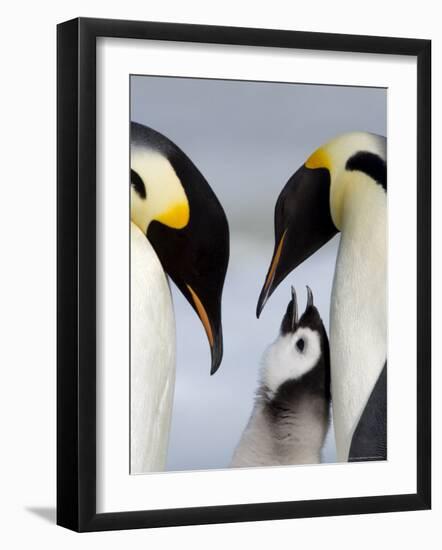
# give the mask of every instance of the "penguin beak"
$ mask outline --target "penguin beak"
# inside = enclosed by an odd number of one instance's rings
[[[297,324],[298,320],[298,312],[297,299],[296,292],[293,286],[291,287],[292,299],[292,305],[291,326],[291,331],[294,332],[296,324]]]
[[[221,314],[221,306],[222,294],[229,256],[229,232],[228,223],[223,209],[217,198],[208,184],[201,174],[194,172],[192,183],[187,182],[186,193],[189,203],[189,223],[181,229],[171,228],[156,220],[152,221],[147,230],[147,236],[158,256],[165,271],[175,283],[199,317],[206,333],[211,352],[211,375],[216,372],[220,365],[223,353],[223,344]]]
[[[280,333],[283,335],[288,334],[292,334],[296,331],[298,324],[299,320],[298,315],[298,310],[297,297],[296,292],[293,286],[291,288],[291,299],[288,305],[280,327]]]
[[[287,234],[287,227],[275,245],[275,247],[269,269],[266,277],[265,282],[260,294],[258,301],[256,313],[258,319],[268,299],[282,280],[280,262]]]
[[[199,297],[190,285],[186,285],[189,291],[196,311],[203,325],[209,342],[211,353],[211,367],[210,374],[213,375],[218,369],[222,360],[223,350],[223,342],[221,321],[215,324],[211,321],[207,312]]]
[[[289,303],[281,324],[280,331],[282,335],[291,333],[292,334],[297,330],[300,320],[299,321],[297,298],[296,292],[293,286],[291,288],[291,300]],[[307,292],[307,300],[306,307],[304,313],[301,317],[301,320],[310,308],[314,307],[313,298],[313,294],[309,286],[306,286]]]
[[[333,237],[338,232],[332,220],[330,210],[330,171],[325,168],[310,169],[304,165],[289,179],[278,198],[275,208],[275,247],[266,278],[257,303],[256,316],[259,317],[267,301],[277,287],[288,274]]]

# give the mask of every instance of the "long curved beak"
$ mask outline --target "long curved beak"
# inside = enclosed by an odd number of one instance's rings
[[[213,344],[211,344],[211,367],[210,374],[212,375],[216,373],[221,363],[223,355],[223,339],[221,327],[215,334]]]
[[[323,168],[311,169],[303,165],[288,181],[278,197],[275,207],[275,246],[269,269],[257,303],[256,316],[259,317],[267,301],[277,287],[288,274],[322,246],[338,232],[332,220],[330,210],[330,174],[328,170]]]
[[[195,309],[202,323],[209,342],[211,353],[211,367],[210,374],[213,375],[218,369],[222,360],[223,350],[223,345],[222,326],[220,322],[211,321],[208,313],[204,305],[197,294],[190,285],[186,285],[189,291],[194,304]]]
[[[287,229],[285,229],[280,239],[275,248],[267,275],[257,303],[256,314],[258,319],[266,303],[280,282],[278,274],[278,268],[284,245],[287,233]]]

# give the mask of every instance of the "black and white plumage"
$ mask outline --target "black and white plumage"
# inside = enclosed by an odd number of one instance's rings
[[[330,312],[331,383],[333,398],[333,417],[338,461],[383,460],[387,455],[387,181],[387,146],[385,137],[364,132],[354,132],[338,136],[315,151],[288,181],[279,196],[275,206],[275,249],[265,282],[258,301],[257,312],[258,317],[272,293],[285,277],[339,232],[341,236],[332,289]]]
[[[236,449],[230,467],[270,466],[319,463],[321,451],[329,424],[330,392],[330,359],[328,338],[319,313],[313,303],[313,295],[308,287],[308,298],[306,310],[298,321],[296,294],[292,288],[292,297],[282,322],[279,336],[264,354],[261,376],[253,410],[248,424]]]
[[[175,319],[168,277],[170,277],[199,317],[206,333],[211,353],[211,375],[219,368],[223,353],[221,310],[222,293],[229,255],[229,227],[223,208],[207,181],[192,161],[176,144],[160,133],[143,125],[131,122],[131,133],[131,379],[130,383],[131,401],[131,444],[130,463],[131,473],[161,471],[165,469],[172,412],[176,365]]]

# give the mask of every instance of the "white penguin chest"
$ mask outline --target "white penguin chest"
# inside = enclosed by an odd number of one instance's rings
[[[353,216],[348,219],[345,229],[342,233],[333,285],[330,318],[331,385],[338,460],[347,460],[352,435],[375,384],[385,364],[387,352],[387,307],[386,303],[387,271],[387,249],[386,203],[384,191],[379,188],[379,193],[357,197],[364,205],[362,212],[352,205]]]
[[[171,296],[167,278],[155,252],[141,230],[132,223],[131,228],[131,411],[131,473],[163,470],[165,466],[170,427],[175,376],[175,322]]]

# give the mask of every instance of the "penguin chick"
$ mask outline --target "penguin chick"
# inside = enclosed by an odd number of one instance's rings
[[[298,321],[296,294],[292,286],[292,299],[289,303],[281,325],[279,336],[264,354],[261,375],[251,416],[233,456],[231,467],[270,466],[319,463],[321,451],[329,424],[330,394],[330,357],[328,337],[318,311],[313,303],[312,291],[307,287],[308,299],[305,311]]]

